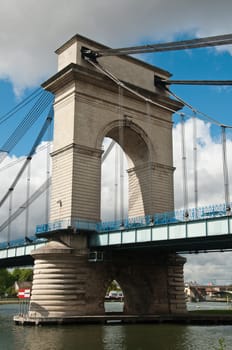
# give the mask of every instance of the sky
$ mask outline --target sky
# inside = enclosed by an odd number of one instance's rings
[[[108,0],[91,1],[77,0],[40,0],[10,0],[1,2],[0,19],[0,118],[14,106],[32,93],[44,81],[57,72],[57,58],[54,51],[77,32],[111,47],[119,47],[186,39],[232,33],[232,2],[227,0],[176,0],[172,2],[168,0],[120,0],[116,1]],[[173,79],[223,79],[232,80],[231,58],[232,46],[216,48],[189,50],[173,52],[139,55],[140,59],[169,71],[173,74]],[[199,119],[197,124],[198,140],[199,196],[200,206],[212,203],[220,203],[224,201],[220,130],[219,126],[214,126],[205,120]],[[204,87],[176,86],[172,85],[172,90],[196,108],[224,124],[232,124],[231,111],[232,87]],[[185,269],[186,280],[213,281],[232,283],[230,268],[232,261],[232,253],[189,256]],[[181,173],[180,128],[177,116],[174,116],[175,125],[173,130],[175,177],[175,197],[176,209],[183,206],[182,192]],[[186,123],[186,132],[190,206],[193,206],[192,131],[192,122],[189,118]],[[36,153],[32,169],[34,177],[32,186],[35,190],[42,178],[42,170],[46,163],[45,159],[46,147]],[[107,210],[111,192],[107,162],[103,170],[103,209],[106,219],[109,214]],[[10,182],[15,171],[14,166],[0,171],[0,193],[4,192]],[[229,175],[232,181],[232,134],[229,130],[227,143]],[[17,160],[25,154],[24,145],[19,146],[4,162],[4,167],[13,159]],[[12,119],[11,123],[0,127],[0,147],[16,121]],[[33,207],[29,210],[33,218],[31,225],[42,222],[43,214]],[[16,202],[22,203],[25,190],[19,187],[18,192],[14,194]],[[4,206],[0,213],[1,222],[8,208]],[[112,161],[113,153],[108,161]]]

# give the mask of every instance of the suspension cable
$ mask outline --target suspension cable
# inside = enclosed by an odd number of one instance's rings
[[[10,189],[9,198],[9,208],[8,212],[9,214],[8,218],[12,217],[11,216],[12,210],[13,192],[12,189],[11,191]],[[8,246],[10,245],[11,233],[11,221],[8,226],[7,233],[7,240]]]
[[[152,100],[147,98],[136,91],[130,88],[122,82],[115,76],[110,72],[102,67],[92,56],[84,58],[99,71],[107,76],[112,80],[120,87],[126,90],[152,104],[177,114],[181,117],[181,123],[182,145],[182,159],[183,181],[184,205],[186,216],[188,218],[188,200],[187,177],[186,157],[185,146],[185,136],[184,117],[187,114],[179,112],[155,102]],[[232,126],[223,124],[219,122],[205,113],[201,112],[179,97],[169,89],[165,85],[165,89],[175,98],[193,111],[194,115],[197,113],[208,119],[212,123],[222,127],[223,152],[224,173],[225,193],[227,207],[228,207],[230,211],[229,190],[228,170],[226,156],[225,128],[232,128]],[[196,134],[194,137],[194,179],[195,202],[196,208],[198,205],[198,190],[197,159],[197,149]],[[196,128],[193,132],[196,133]]]
[[[183,187],[183,194],[184,206],[185,216],[187,219],[189,215],[188,212],[188,195],[187,176],[187,167],[186,160],[187,160],[186,156],[185,137],[185,124],[184,115],[182,115],[181,118],[181,140],[182,158],[182,169]]]
[[[20,163],[26,159],[26,157],[21,157],[17,159],[15,159],[11,161],[5,165],[0,167],[0,172],[1,172],[11,167]],[[37,154],[45,149],[47,149],[49,147],[49,143],[48,143],[44,145],[39,148],[36,153],[37,153]]]
[[[0,125],[2,124],[21,109],[24,107],[41,94],[44,93],[44,90],[40,88],[38,88],[33,92],[26,98],[9,111],[0,117]]]
[[[115,56],[133,54],[143,53],[158,52],[175,50],[192,49],[203,47],[209,47],[232,44],[232,34],[226,34],[222,35],[201,38],[171,42],[145,45],[129,47],[119,48],[114,49],[108,48],[96,51],[84,48],[82,49],[82,53],[85,58],[88,57],[95,59],[102,56]]]
[[[27,206],[31,205],[34,201],[42,195],[51,184],[51,177],[43,183],[29,198],[28,201],[27,201],[20,205],[20,206],[15,212],[10,215],[10,217],[1,224],[0,228],[0,232],[2,231],[11,224],[12,220],[13,221],[26,210]]]
[[[123,89],[120,84],[119,86],[118,84],[118,119],[119,123],[118,127],[119,135],[119,143],[120,147],[119,152],[119,159],[120,179],[120,218],[122,226],[124,225],[124,156],[123,152],[124,146],[124,131],[123,124],[121,124],[121,120],[123,122],[124,118],[123,113]]]
[[[107,76],[117,84],[124,88],[126,90],[147,102],[151,104],[166,110],[172,113],[174,113],[180,116],[180,117],[184,115],[185,116],[192,117],[186,113],[180,112],[177,111],[152,100],[151,99],[146,97],[129,87],[121,81],[114,75],[106,69],[101,66],[97,61],[94,61],[87,57],[85,59],[99,71]],[[224,125],[228,128],[232,129],[232,125],[226,125],[219,122],[205,113],[195,108],[190,104],[178,96],[169,89],[166,87],[164,87],[169,93],[171,95],[176,99],[194,112],[195,112],[200,115],[201,115],[212,123],[219,126]]]
[[[36,148],[41,141],[42,138],[52,120],[52,116],[50,116],[51,111],[50,111],[48,116],[45,121],[34,143],[27,157],[19,171],[10,187],[0,202],[0,208],[4,203],[5,201],[13,190],[21,177],[28,164],[31,160]]]
[[[153,170],[151,153],[149,151],[149,158],[148,162],[149,162],[148,166],[149,192],[148,199],[149,197],[149,203],[148,207],[147,214],[151,215],[154,213],[153,200]],[[151,115],[150,103],[146,101],[146,115],[148,119],[148,120],[150,124],[152,120]]]
[[[102,73],[107,76],[118,85],[122,87],[124,89],[128,91],[141,99],[154,105],[161,108],[166,110],[172,113],[176,113],[180,115],[182,114],[173,109],[163,105],[150,99],[146,97],[129,87],[124,83],[121,81],[114,75],[110,72],[104,68],[98,63],[96,63],[90,59],[86,58],[86,61],[90,63],[92,65],[98,70]]]
[[[27,172],[27,181],[26,198],[26,203],[25,220],[25,238],[28,237],[29,227],[29,207],[28,203],[30,196],[30,192],[31,174],[31,162],[28,163]]]
[[[119,148],[118,144],[116,144],[115,151],[115,171],[114,188],[115,186],[114,193],[114,220],[117,221],[118,219],[118,166],[119,152]]]
[[[130,88],[122,82],[110,72],[105,69],[97,63],[92,61],[91,59],[87,58],[87,61],[91,64],[97,69],[106,75],[112,80],[119,86],[119,89],[123,88],[128,91],[132,93],[145,101],[174,113],[176,113],[180,115],[181,119],[182,141],[182,160],[183,180],[183,184],[184,204],[186,219],[188,216],[188,199],[187,178],[186,153],[185,148],[185,133],[184,118],[185,114],[183,113],[177,112],[174,110],[170,108],[157,103],[150,99],[145,97],[139,93]],[[121,191],[121,196],[123,196],[122,192]],[[122,216],[122,211],[121,213],[121,218]]]
[[[110,144],[102,156],[102,164],[108,156],[111,151],[115,145],[115,141],[113,139]]]
[[[47,182],[49,181],[51,170],[51,161],[50,157],[51,149],[51,141],[50,141],[52,138],[52,129],[51,124],[52,126],[51,122],[48,128],[48,144],[46,158],[46,174]],[[49,210],[50,188],[48,185],[46,192],[45,201],[45,223],[48,224],[49,220],[50,213]],[[52,107],[52,114],[54,117],[54,111]]]
[[[207,114],[203,112],[202,112],[195,108],[190,104],[178,96],[176,94],[166,87],[164,87],[169,93],[170,94],[174,97],[180,102],[184,104],[186,107],[190,108],[193,112],[201,115],[207,119],[212,123],[218,126],[222,126],[222,125],[226,127],[227,128],[232,128],[232,126],[230,125],[226,125],[219,122],[215,119],[211,117]]]
[[[197,148],[197,122],[196,113],[194,110],[192,119],[193,121],[193,158],[194,176],[194,197],[195,207],[197,210],[198,206],[198,164],[197,159],[198,161],[197,153],[198,149]]]
[[[225,199],[226,207],[226,211],[229,212],[231,211],[230,202],[229,182],[229,178],[227,161],[227,157],[226,142],[226,130],[225,126],[221,126],[221,130],[222,146],[222,151],[223,167],[224,185]]]
[[[29,112],[6,141],[2,147],[0,153],[0,163],[4,160],[7,155],[19,141],[31,127],[39,117],[46,109],[51,103],[53,99],[53,95],[46,93],[40,96],[40,97]]]

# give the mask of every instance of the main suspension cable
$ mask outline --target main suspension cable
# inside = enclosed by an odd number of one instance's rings
[[[180,112],[177,111],[169,107],[165,106],[146,97],[129,87],[124,83],[121,81],[114,75],[106,69],[101,66],[98,62],[96,62],[89,58],[85,58],[87,62],[88,62],[95,67],[99,71],[107,76],[117,84],[124,88],[126,90],[147,102],[151,103],[151,104],[166,110],[177,115],[182,116],[191,117],[188,113]],[[201,115],[212,123],[219,126],[223,125],[227,128],[231,128],[232,130],[232,125],[226,125],[219,122],[205,113],[195,108],[190,104],[178,96],[176,94],[166,87],[165,88],[169,93],[171,95],[180,102],[187,107],[192,111],[198,113],[196,114]]]
[[[184,118],[188,114],[176,111],[172,109],[147,98],[141,94],[134,90],[129,87],[121,81],[114,75],[110,72],[101,66],[97,61],[90,57],[85,57],[86,60],[98,70],[107,76],[116,83],[119,87],[123,88],[131,93],[144,100],[152,104],[167,110],[173,113],[175,113],[181,117],[181,124],[182,146],[182,159],[183,181],[184,206],[186,217],[188,217],[188,197],[187,174],[186,160],[185,143],[185,139]],[[165,88],[169,93],[171,95],[180,102],[187,107],[191,109],[194,114],[194,119],[196,119],[196,113],[200,114],[212,123],[221,127],[223,131],[222,130],[223,149],[224,176],[225,190],[225,194],[227,207],[230,211],[229,200],[229,189],[228,170],[226,156],[226,149],[225,132],[225,128],[232,128],[232,126],[223,124],[219,122],[205,113],[200,111],[195,108],[190,104],[165,87]],[[196,209],[198,206],[198,185],[197,162],[197,145],[196,134],[192,137],[194,137],[194,181],[195,201]],[[194,120],[194,131],[192,132],[196,133],[196,120]]]
[[[176,94],[166,87],[165,86],[165,90],[167,90],[169,94],[176,98],[179,102],[183,103],[186,107],[190,108],[193,112],[201,115],[207,119],[212,123],[218,126],[222,126],[222,125],[226,127],[227,128],[231,128],[232,130],[232,125],[226,125],[221,123],[207,114],[195,108],[190,104],[178,96]]]
[[[193,49],[203,47],[211,47],[232,44],[232,34],[226,34],[222,35],[201,38],[186,40],[172,42],[153,44],[143,45],[130,47],[116,48],[117,49],[108,48],[96,51],[84,48],[82,49],[82,53],[84,57],[97,58],[103,56],[118,56],[122,55],[135,54],[156,52],[169,51],[180,50]]]
[[[99,63],[96,63],[90,59],[86,58],[86,61],[90,63],[92,65],[99,71],[110,78],[113,81],[119,86],[128,91],[132,94],[147,102],[148,102],[156,106],[166,110],[172,113],[176,113],[180,115],[182,114],[173,109],[163,105],[150,99],[146,97],[129,87],[124,83],[121,81],[114,75],[106,69],[102,67]]]

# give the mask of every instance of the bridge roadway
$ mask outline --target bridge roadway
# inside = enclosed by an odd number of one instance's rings
[[[46,240],[34,236],[25,239],[21,239],[15,240],[10,242],[10,244],[6,243],[7,242],[0,243],[0,268],[23,266],[31,266],[35,263],[31,255],[30,256],[31,251],[42,246],[46,244]]]
[[[119,228],[105,223],[102,223],[100,228],[92,223],[77,221],[74,227],[70,228],[70,224],[66,221],[58,222],[47,225],[38,225],[36,231],[37,239],[35,236],[26,241],[22,239],[10,242],[8,246],[4,243],[0,243],[0,267],[24,266],[33,264],[33,260],[30,255],[31,251],[40,246],[46,244],[46,240],[42,238],[45,232],[50,232],[51,235],[62,230],[75,230],[75,232],[86,230],[91,232],[88,244],[92,252],[96,251],[96,255],[91,254],[91,261],[98,260],[98,251],[102,251],[120,249],[148,249],[184,253],[193,253],[213,251],[222,251],[232,249],[232,216],[228,215],[224,215],[217,217],[210,217],[179,222],[176,220],[172,222],[163,224],[155,224],[153,221],[148,224],[146,220],[134,221],[129,224],[124,221],[124,225]]]
[[[126,229],[122,227],[120,230],[99,232],[93,233],[90,237],[89,245],[91,248],[102,249],[116,249],[149,248],[161,250],[166,250],[184,253],[190,253],[217,250],[225,250],[232,249],[232,216],[225,215],[218,217],[210,217],[192,221],[178,222],[156,225],[151,224],[147,226],[142,227]]]

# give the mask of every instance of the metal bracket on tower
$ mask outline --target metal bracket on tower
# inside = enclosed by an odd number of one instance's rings
[[[88,260],[90,262],[99,262],[103,261],[103,252],[101,251],[91,251],[90,253],[89,251]]]
[[[89,48],[82,46],[81,49],[82,58],[86,60],[87,59],[92,61],[97,62],[97,59],[100,55],[96,52]]]
[[[155,75],[154,76],[154,83],[155,87],[161,89],[165,89],[168,82],[169,81],[165,80],[159,76]]]

